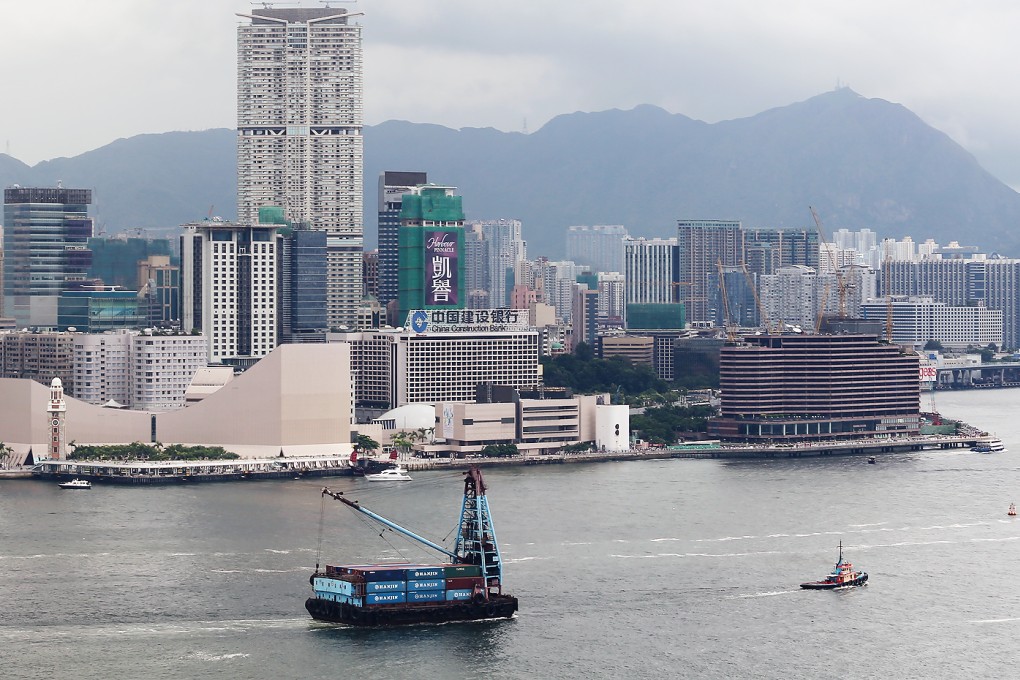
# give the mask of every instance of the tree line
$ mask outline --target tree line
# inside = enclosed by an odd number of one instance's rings
[[[237,454],[229,452],[219,446],[187,446],[179,444],[164,446],[158,442],[150,444],[137,442],[120,445],[77,445],[72,441],[69,446],[73,449],[67,458],[71,460],[124,460],[129,459],[153,461],[224,460],[240,458]]]

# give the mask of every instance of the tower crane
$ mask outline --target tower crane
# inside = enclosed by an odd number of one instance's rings
[[[844,279],[842,270],[837,266],[836,259],[832,249],[826,239],[821,220],[813,207],[808,206],[816,226],[816,230],[819,238],[819,249],[821,250],[823,246],[827,254],[830,266],[836,279],[839,302],[839,318],[846,318],[846,307],[847,285]],[[822,303],[822,310],[824,310],[824,300]]]
[[[723,317],[723,324],[725,329],[727,342],[732,343],[736,341],[737,334],[733,326],[730,321],[730,316],[728,295],[725,283],[724,268],[721,259],[717,260],[718,282],[722,300],[724,316]]]
[[[750,288],[758,311],[761,324],[767,334],[771,333],[771,326],[766,312],[761,302],[756,284],[748,270],[746,263],[742,261],[741,266],[747,284]]]

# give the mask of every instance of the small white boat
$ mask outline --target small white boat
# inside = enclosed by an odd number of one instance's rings
[[[61,489],[91,489],[92,487],[91,482],[87,480],[83,480],[76,478],[66,482],[59,482],[58,485]]]
[[[396,467],[392,467],[375,474],[365,475],[365,479],[369,481],[411,481],[412,479],[404,468],[398,465]]]
[[[1006,451],[1004,444],[1000,439],[991,439],[970,449],[974,452],[983,453],[997,453]]]

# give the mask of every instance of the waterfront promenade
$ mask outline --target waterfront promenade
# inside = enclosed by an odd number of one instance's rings
[[[694,442],[672,448],[648,448],[611,452],[529,454],[507,457],[435,458],[402,457],[398,462],[410,471],[446,469],[464,469],[474,465],[487,467],[589,463],[685,458],[692,459],[763,459],[861,455],[877,457],[927,449],[951,449],[970,448],[994,439],[985,433],[968,428],[969,434],[879,438],[774,445],[711,444]],[[354,475],[346,456],[325,454],[317,456],[283,457],[256,459],[186,461],[44,461],[33,468],[0,471],[0,480],[34,478],[57,480],[80,478],[102,483],[127,484],[170,484],[194,482],[218,482]],[[378,458],[375,462],[379,467],[391,461]]]
[[[558,453],[510,457],[448,458],[409,458],[400,462],[407,470],[455,469],[473,466],[498,466],[587,463],[635,460],[656,460],[676,458],[705,459],[762,459],[862,455],[879,457],[885,455],[928,449],[949,449],[971,448],[995,438],[982,433],[955,436],[942,435],[852,440],[836,442],[814,442],[773,446],[726,444],[710,448],[682,448],[678,449],[660,448],[634,449],[618,452]]]

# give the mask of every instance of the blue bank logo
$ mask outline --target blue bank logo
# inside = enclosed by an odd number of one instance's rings
[[[428,316],[425,311],[419,311],[421,310],[413,312],[410,322],[411,328],[415,333],[424,333],[428,326]]]

